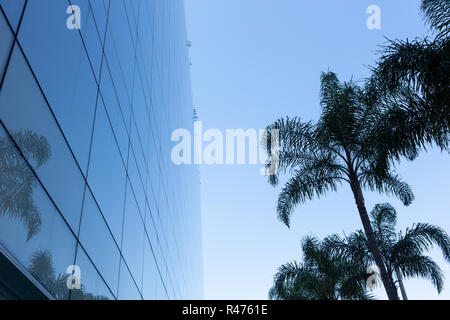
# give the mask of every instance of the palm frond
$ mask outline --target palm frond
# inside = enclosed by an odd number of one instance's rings
[[[378,191],[382,193],[390,194],[395,196],[402,201],[405,206],[409,205],[413,202],[415,197],[410,186],[402,180],[400,176],[392,172],[385,174],[377,173],[375,169],[371,169],[363,168],[360,176],[362,184],[366,187],[373,191]]]
[[[1,135],[0,138],[0,215],[4,215],[22,221],[26,228],[28,241],[41,230],[42,223],[39,208],[34,204],[33,195],[33,189],[37,181],[32,171],[9,137]],[[28,130],[19,130],[13,134],[13,139],[20,148],[23,155],[38,168],[44,164],[49,158],[51,154],[49,145],[45,137],[35,134]]]
[[[448,150],[449,145],[450,119],[449,103],[450,99],[450,54],[450,41],[448,37],[438,38],[432,41],[424,39],[390,41],[381,50],[382,54],[376,66],[372,69],[373,75],[368,82],[375,87],[381,97],[387,98],[384,102],[388,111],[385,118],[380,124],[380,132],[379,137],[384,141],[391,139],[399,146],[390,151],[396,156],[407,154],[410,149],[421,148],[428,144],[434,143],[442,149]],[[437,3],[441,1],[432,1]]]
[[[293,177],[288,180],[279,195],[277,205],[277,213],[280,220],[289,227],[290,223],[290,217],[296,205],[303,203],[316,197],[320,197],[329,191],[335,191],[342,178],[337,170],[332,170],[329,166],[318,163],[314,163],[297,170],[293,171]]]
[[[370,213],[370,217],[371,223],[373,227],[375,238],[381,253],[388,267],[390,266],[389,258],[391,254],[391,250],[396,241],[396,236],[395,228],[397,220],[397,214],[395,210],[390,204],[386,203],[384,204],[378,204],[374,207]]]
[[[411,253],[420,254],[423,252],[427,252],[432,249],[434,244],[441,249],[445,259],[450,262],[450,238],[446,232],[443,229],[436,226],[424,223],[417,223],[411,228],[406,230],[405,234],[400,233],[398,241],[393,248],[393,252],[396,252],[396,259],[400,259],[402,255],[406,255]]]
[[[294,155],[300,155],[306,158],[314,147],[315,143],[313,135],[314,127],[310,122],[304,123],[297,117],[291,118],[288,117],[284,118],[280,118],[266,128],[266,133],[262,140],[262,146],[270,159],[273,156],[272,151],[273,142],[272,139],[276,136],[272,133],[276,130],[278,132],[279,152],[280,154],[277,160],[279,161],[279,167],[282,172],[291,167],[296,166]],[[276,185],[278,182],[278,173],[269,176],[269,181],[272,185]],[[266,164],[269,168],[271,164],[270,162]]]
[[[51,149],[49,144],[46,138],[35,133],[29,130],[19,130],[13,134],[13,138],[24,154],[29,160],[35,160],[37,168],[41,167],[51,156]]]
[[[439,266],[429,257],[420,255],[412,255],[408,256],[404,256],[400,257],[396,265],[404,277],[408,278],[415,277],[426,279],[431,281],[436,288],[439,293],[442,291],[444,283],[444,278],[443,273]]]
[[[422,0],[421,9],[423,13],[425,20],[429,23],[430,27],[438,32],[440,37],[444,37],[449,35],[450,29],[450,0]]]
[[[388,203],[378,204],[374,207],[370,213],[371,222],[375,232],[380,235],[384,238],[391,238],[395,237],[395,226],[397,222],[397,215],[396,211],[393,206]]]

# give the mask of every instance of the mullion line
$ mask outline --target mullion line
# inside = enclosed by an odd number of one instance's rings
[[[15,32],[13,28],[9,21],[5,12],[4,11],[2,6],[0,4],[0,9],[10,30],[12,35],[13,35],[13,39],[12,43],[5,66],[5,69],[0,82],[0,90],[1,92],[6,75],[12,55],[15,44],[17,41],[17,37],[21,27],[22,22],[28,2],[28,0],[26,0],[24,4],[16,31]]]
[[[98,81],[96,102],[93,121],[91,133],[91,136],[89,149],[87,166],[86,173],[86,184],[84,189],[83,198],[83,207],[84,205],[85,196],[86,190],[86,185],[88,184],[88,180],[90,164],[92,150],[94,131],[95,133],[95,125],[96,121],[99,98],[101,80],[103,65],[103,57],[106,39],[106,31],[108,26],[109,16],[109,7],[108,9],[108,15],[106,23],[105,33],[103,38],[102,49],[102,56],[101,60],[99,77]],[[98,28],[95,19],[93,11],[89,0],[89,7],[91,11],[96,27],[97,33],[98,35]],[[83,208],[80,217],[80,221],[78,231],[78,238],[80,234],[82,217],[83,213]],[[80,32],[80,36],[82,36],[81,34]]]
[[[127,175],[126,176],[125,197],[124,201],[124,205],[122,219],[122,223],[121,246],[121,250],[123,250],[124,228],[125,223],[126,205],[127,196],[128,188],[128,184],[130,184],[130,187],[133,188],[128,174],[130,157],[131,141],[131,129],[133,116],[133,112],[134,92],[135,81],[136,63],[137,65],[136,57],[136,53],[134,44],[133,43],[134,53],[134,58],[133,77],[132,90],[131,95],[132,95],[130,103],[130,124],[129,126],[130,130],[130,134],[128,138],[128,152],[126,170]],[[137,289],[142,298],[142,294],[130,270],[128,270]],[[120,286],[120,267],[119,270],[119,276],[118,293]],[[134,197],[134,191],[132,188],[133,195]],[[124,2],[121,3],[126,7],[125,6]],[[122,261],[120,261],[120,266]],[[124,78],[124,82],[126,82]],[[127,19],[128,21],[128,16]]]
[[[108,12],[102,46],[102,56],[99,76],[97,88],[96,107],[95,105],[94,117],[92,127],[90,143],[86,173],[86,182],[84,186],[80,216],[77,235],[77,239],[80,239],[81,226],[83,219],[83,215],[85,208],[85,202],[86,192],[88,185],[88,180],[90,164],[92,150],[93,138],[95,130],[95,126],[97,114],[97,110],[99,101],[99,96],[101,80],[103,65],[103,55],[105,46],[106,38],[106,31],[108,26],[109,18],[109,6],[108,8]],[[98,26],[96,22],[93,10],[89,0],[89,8],[91,12],[97,32],[97,35],[100,36],[99,33]],[[78,250],[78,246],[76,246],[75,254],[74,259],[74,265],[76,265],[77,259]],[[69,301],[72,295],[72,289],[69,292]],[[79,36],[82,36],[81,31]],[[102,212],[99,210],[100,214]]]

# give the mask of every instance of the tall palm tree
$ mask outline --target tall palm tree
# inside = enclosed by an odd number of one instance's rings
[[[415,199],[411,189],[393,169],[393,157],[384,150],[394,147],[391,144],[403,142],[389,139],[380,141],[379,122],[386,117],[386,100],[380,99],[374,87],[370,85],[359,87],[353,81],[341,83],[333,72],[321,74],[321,99],[322,113],[318,122],[303,122],[298,118],[281,118],[267,128],[267,134],[263,144],[271,160],[267,165],[269,167],[278,162],[279,171],[269,174],[269,182],[275,186],[278,182],[280,173],[291,173],[292,177],[287,182],[278,197],[277,212],[279,219],[289,227],[290,217],[296,205],[324,195],[329,191],[335,191],[341,183],[347,183],[351,188],[368,242],[369,247],[381,272],[381,277],[389,299],[399,299],[395,289],[392,285],[377,244],[365,205],[363,189],[396,195],[407,206]],[[278,134],[279,148],[273,152],[272,147],[272,133]]]
[[[307,237],[302,242],[302,247],[304,259],[302,263],[292,262],[282,265],[278,271],[274,278],[274,284],[269,293],[270,299],[281,300],[366,300],[371,298],[366,289],[365,284],[367,277],[365,265],[357,260],[342,259],[337,255],[330,255],[328,250],[324,247],[324,243],[313,237]]]
[[[380,130],[386,138],[403,140],[403,143],[388,151],[397,156],[411,155],[410,151],[412,147],[422,148],[429,144],[434,143],[442,149],[449,150],[450,114],[450,0],[422,0],[421,11],[426,21],[435,35],[433,39],[398,40],[390,41],[383,49],[379,60],[373,70],[373,75],[369,81],[376,86],[379,94],[389,96],[395,92],[398,103],[392,106],[389,118],[385,123],[380,125]],[[395,126],[391,126],[393,121],[397,122]]]
[[[443,273],[439,266],[428,256],[424,255],[435,245],[441,249],[445,259],[450,263],[450,238],[444,230],[436,226],[424,223],[415,224],[404,232],[396,232],[397,212],[390,204],[377,204],[370,214],[371,223],[373,227],[375,237],[389,275],[390,281],[394,284],[394,274],[396,275],[404,300],[408,299],[403,283],[403,277],[409,278],[416,277],[430,280],[440,294],[444,282]],[[343,259],[351,261],[365,259],[365,263],[369,264],[374,261],[373,256],[368,248],[367,238],[361,230],[343,238],[335,234],[324,239],[325,247],[331,255],[337,255]]]
[[[34,203],[32,195],[34,186],[36,182],[34,175],[15,146],[8,137],[0,138],[0,214],[19,219],[24,223],[27,229],[27,242],[34,235],[38,233],[41,227],[41,220],[39,210]],[[20,130],[12,134],[14,139],[21,148],[23,154],[29,159],[36,161],[36,166],[40,167],[48,160],[51,154],[50,146],[45,138],[34,133],[28,130]]]

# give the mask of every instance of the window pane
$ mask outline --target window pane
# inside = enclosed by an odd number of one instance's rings
[[[144,247],[144,260],[143,283],[143,293],[144,299],[149,300],[159,300],[168,298],[166,293],[156,264],[154,255],[151,247],[146,240]]]
[[[0,47],[0,80],[3,75],[11,48],[13,39],[13,36],[9,27],[7,24],[5,19],[2,13],[0,11],[0,43],[3,43]]]
[[[119,288],[118,299],[123,300],[141,300],[142,298],[140,295],[138,290],[123,260],[122,260],[121,264],[120,273]]]
[[[132,99],[134,64],[134,44],[132,40],[127,17],[123,1],[111,1],[107,37],[105,45],[105,54],[110,67],[112,77],[120,103],[126,124],[128,130],[130,121],[130,107]]]
[[[128,184],[127,189],[124,223],[124,229],[122,251],[124,258],[127,263],[136,282],[141,284],[142,278],[143,250],[144,240],[144,227],[134,196],[133,191]]]
[[[110,0],[97,0],[93,1],[91,0],[90,3],[96,22],[98,29],[100,35],[103,42],[103,37],[105,33],[107,14],[109,8],[109,4]]]
[[[15,32],[17,30],[18,24],[24,7],[25,1],[26,0],[0,0],[0,4],[3,9],[4,10],[9,21],[11,25]]]
[[[16,44],[13,52],[3,87],[0,93],[0,118],[3,122],[31,164],[58,207],[74,231],[78,231],[84,185],[84,179],[60,131],[24,58],[20,50]],[[23,136],[38,139],[38,144],[35,148],[39,151],[25,151],[30,142]],[[37,157],[33,158],[34,152],[38,152]]]
[[[80,233],[80,241],[101,274],[111,289],[112,288],[117,288],[120,256],[119,250],[95,202],[90,191],[86,189],[85,202],[83,209],[82,219]]]
[[[130,146],[130,153],[128,163],[128,171],[129,179],[131,183],[135,196],[137,200],[138,207],[141,213],[144,213],[145,203],[145,196],[143,182],[141,178],[144,172],[138,170],[136,163],[136,152],[134,148]]]
[[[97,112],[89,171],[88,178],[88,182],[97,201],[116,240],[120,243],[122,231],[123,217],[123,212],[125,197],[126,174],[124,165],[120,156],[118,148],[109,122],[105,111],[103,105],[99,105]]]
[[[72,300],[114,300],[115,298],[92,264],[89,260],[86,254],[83,249],[79,246],[77,254],[76,264],[80,269],[81,276],[80,280],[81,284],[81,290],[72,290],[70,298]]]
[[[128,144],[129,140],[128,135],[126,128],[128,125],[129,119],[125,120],[122,110],[122,108],[119,103],[118,97],[115,86],[111,78],[110,71],[110,67],[108,62],[105,58],[104,64],[105,63],[101,78],[100,88],[101,92],[101,96],[106,107],[107,111],[122,157],[125,162],[128,152]]]
[[[84,42],[90,62],[94,71],[95,77],[98,81],[99,77],[102,53],[102,48],[104,37],[104,31],[106,24],[106,14],[101,0],[97,0],[93,1],[89,0],[77,0],[75,4],[80,7],[81,17],[81,36]],[[96,10],[94,16],[94,6]]]

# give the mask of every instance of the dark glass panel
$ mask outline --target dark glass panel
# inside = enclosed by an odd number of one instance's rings
[[[89,171],[88,178],[88,182],[97,201],[116,240],[120,243],[122,229],[123,217],[123,212],[125,197],[125,189],[126,177],[125,168],[121,157],[106,113],[103,105],[99,105],[97,112]]]
[[[7,18],[9,21],[14,31],[16,32],[19,22],[21,16],[24,8],[25,0],[0,0],[0,6],[2,7],[6,14]]]
[[[68,266],[72,265],[74,261],[76,241],[73,235],[46,193],[39,183],[23,157],[3,128],[0,126],[0,243],[53,295],[58,299],[68,299],[68,290],[64,278]],[[12,134],[27,142],[27,146],[22,152],[33,154],[33,158],[39,158],[39,137],[22,132]]]
[[[118,299],[123,300],[141,300],[142,298],[132,278],[130,273],[127,268],[123,260],[121,263],[119,284]]]
[[[111,289],[112,288],[116,288],[118,283],[120,252],[110,232],[90,191],[86,189],[85,201],[83,209],[81,226],[79,235],[80,241],[95,265]]]
[[[93,70],[85,50],[79,30],[71,30],[67,28],[65,18],[70,16],[66,13],[68,1],[41,0],[28,2],[27,8],[19,35],[19,40],[53,111],[78,161],[84,174],[87,169],[87,165],[98,89]],[[85,9],[81,11],[81,21],[89,19],[89,10]],[[101,55],[97,48],[92,55],[99,61]],[[81,27],[82,31],[89,28],[89,24],[82,22]],[[90,30],[91,35],[97,37],[96,31]],[[37,17],[46,17],[38,21]]]
[[[135,199],[133,192],[128,184],[126,195],[126,203],[125,207],[123,233],[122,250],[124,258],[127,263],[134,278],[137,283],[140,283],[142,279],[143,251],[144,239],[144,225],[138,208]]]
[[[3,43],[0,47],[0,80],[3,76],[3,75],[12,45],[13,39],[14,39],[10,29],[2,13],[0,11],[0,43]]]

